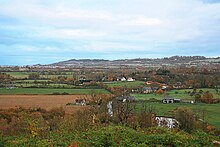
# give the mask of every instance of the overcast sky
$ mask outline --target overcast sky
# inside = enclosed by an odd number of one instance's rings
[[[201,55],[209,57],[215,57],[220,56],[220,0],[0,0],[0,65],[16,65],[45,64],[74,58],[77,59],[87,58],[96,59],[111,59],[134,58],[148,58],[167,57],[175,55]]]

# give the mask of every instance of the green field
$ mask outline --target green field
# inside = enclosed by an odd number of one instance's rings
[[[214,126],[219,129],[220,129],[220,103],[216,104],[211,104],[197,103],[193,104],[181,103],[165,104],[161,103],[146,103],[147,106],[154,106],[156,115],[160,116],[164,116],[171,117],[171,113],[169,111],[173,110],[179,107],[187,107],[192,108],[193,112],[194,112],[199,115],[201,115],[201,114],[204,109],[205,115],[205,121],[206,121]],[[141,104],[137,104],[140,106],[136,108],[141,108]]]
[[[133,87],[146,86],[144,81],[137,81],[131,82],[123,81],[125,82],[118,81],[114,81],[116,82],[109,82],[103,83],[106,85],[110,87],[119,86],[131,88]]]
[[[70,94],[90,94],[95,92],[96,93],[104,94],[108,94],[109,92],[103,89],[56,89],[52,88],[54,89],[44,88],[20,88],[10,89],[0,88],[0,94],[5,94],[9,95],[10,94],[14,95],[19,94],[46,94],[61,93],[65,93],[63,92]]]
[[[187,92],[189,91],[191,92],[194,90],[192,89],[183,89],[179,90],[172,90],[160,95],[161,94],[132,94],[132,96],[133,96],[138,100],[149,100],[150,98],[154,98],[160,100],[162,100],[164,97],[166,95],[176,98],[188,100],[193,100],[194,98],[194,96],[190,96]],[[215,90],[216,89],[206,88],[201,88],[203,89],[199,89],[196,91],[203,90],[204,92],[206,91],[210,91],[213,95],[214,98],[220,98],[220,95],[217,94]]]
[[[33,72],[4,72],[9,75],[10,75],[15,78],[19,79],[28,78],[28,75]]]
[[[34,83],[35,81],[40,82],[47,82],[52,80],[14,80],[14,82],[19,83],[19,82],[22,83],[26,83],[24,82],[30,83]]]
[[[46,85],[47,87],[45,88],[61,88],[59,87],[63,88],[67,88],[67,89],[71,88],[75,88],[77,86],[72,85],[62,84],[50,84]],[[17,84],[12,84],[17,87],[27,88],[33,86],[41,87],[46,86],[44,84],[40,84],[28,83],[20,83],[22,84],[15,83]]]
[[[155,107],[155,111],[157,115],[162,116],[169,116],[172,114],[168,112],[179,107],[185,106],[191,108],[196,113],[201,114],[201,113],[204,109],[205,113],[205,121],[206,121],[219,129],[220,129],[220,103],[216,104],[210,104],[198,103],[194,104],[180,103],[167,104],[159,103],[147,103],[147,105],[150,105]],[[162,100],[165,95],[168,95],[175,98],[185,99],[192,100],[194,99],[194,96],[190,96],[187,92],[188,91],[193,91],[193,89],[184,89],[180,90],[173,90],[169,91],[164,94],[161,95],[157,94],[132,94],[136,99],[137,100],[149,100],[150,98],[154,98],[160,100]],[[213,94],[214,98],[220,98],[220,95],[217,94],[215,90],[216,89],[205,88],[201,88],[203,89],[199,89],[196,91],[203,90],[205,93],[205,91],[209,91]]]
[[[68,74],[67,74],[65,75],[40,75],[40,78],[46,78],[47,79],[56,78],[60,76],[66,77],[70,78],[74,76],[71,74],[72,75]]]
[[[5,73],[12,76],[13,77],[17,79],[21,79],[28,78],[28,75],[32,73],[38,73],[36,72],[3,72]],[[60,76],[70,77],[74,77],[72,76],[72,72],[65,72],[65,74],[50,75],[49,74],[47,75],[41,75],[40,73],[40,78],[44,78],[48,79],[53,78]]]
[[[132,96],[134,96],[136,100],[148,100],[154,98],[158,100],[162,100],[164,96],[165,95],[153,94],[132,94]]]

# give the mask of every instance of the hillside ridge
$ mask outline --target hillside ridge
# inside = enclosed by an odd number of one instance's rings
[[[46,65],[49,66],[53,66],[64,67],[62,66],[69,67],[76,67],[74,68],[81,67],[99,67],[101,68],[106,67],[110,68],[127,67],[139,67],[137,66],[146,67],[151,67],[172,66],[176,67],[177,66],[189,67],[194,66],[200,66],[213,65],[220,64],[220,57],[212,58],[210,58],[202,56],[170,56],[172,57],[156,58],[144,58],[124,59],[111,60],[99,59],[72,59],[55,63]]]

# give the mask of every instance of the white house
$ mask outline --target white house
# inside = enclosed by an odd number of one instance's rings
[[[126,79],[127,78],[123,77],[122,76],[121,81],[126,81]]]
[[[126,80],[130,82],[132,82],[136,80],[130,77]]]

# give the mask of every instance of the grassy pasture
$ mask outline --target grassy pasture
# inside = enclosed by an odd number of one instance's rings
[[[52,80],[14,80],[14,82],[18,82],[23,83],[27,82],[28,83],[34,83],[35,81],[40,82],[47,82]]]
[[[3,72],[5,73],[12,76],[13,77],[17,79],[21,79],[28,78],[28,75],[32,73],[38,73],[36,72]],[[40,78],[47,78],[45,79],[55,78],[59,76],[69,77],[73,77],[72,74],[72,72],[62,72],[66,74],[64,74],[60,73],[62,74],[58,74],[50,75],[51,74],[41,75],[40,73]]]
[[[145,82],[143,81],[136,81],[132,82],[124,81],[117,81],[113,82],[109,82],[103,83],[110,87],[119,86],[131,88],[134,87],[145,86]]]
[[[204,109],[205,113],[205,121],[206,121],[216,127],[216,128],[220,129],[220,113],[219,108],[220,110],[220,103],[216,104],[211,104],[197,103],[193,104],[181,103],[165,104],[161,103],[147,103],[147,105],[150,105],[155,107],[155,111],[157,115],[162,116],[170,116],[172,115],[168,112],[179,107],[183,107],[183,106],[191,108],[194,112],[201,115],[201,114]],[[175,98],[186,99],[194,99],[194,96],[190,96],[187,92],[189,91],[191,92],[194,90],[192,89],[184,89],[180,90],[172,90],[165,93],[170,96]],[[160,100],[162,100],[165,95],[166,94],[161,95],[157,94],[131,94],[138,100],[149,100],[150,98],[154,98]],[[220,98],[220,95],[217,94],[215,90],[216,89],[205,88],[201,88],[203,89],[197,89],[197,93],[200,90],[206,91],[210,91],[213,94],[214,98]],[[140,108],[142,106],[140,106],[136,108]]]
[[[194,99],[194,96],[190,96],[187,92],[189,91],[191,92],[194,90],[192,89],[183,89],[179,90],[173,90],[169,91],[164,94],[158,95],[160,94],[132,94],[132,96],[133,96],[138,100],[149,100],[150,98],[154,98],[160,100],[162,100],[165,95],[171,96],[171,97],[183,99],[192,100]],[[216,89],[206,88],[200,88],[202,89],[197,89],[197,93],[199,90],[203,90],[204,92],[209,91],[212,93],[214,98],[220,98],[220,95],[217,94],[215,90]]]
[[[0,88],[0,94],[12,95],[21,94],[35,94],[39,95],[44,94],[63,93],[65,92],[69,94],[90,94],[94,92],[97,93],[104,94],[108,94],[109,92],[103,89],[60,89],[56,88],[58,89],[52,88],[54,89],[46,88],[20,88],[10,89]]]
[[[28,78],[28,75],[32,73],[33,72],[3,72],[5,73],[12,76],[13,77],[19,79]]]
[[[134,96],[136,100],[148,100],[152,98],[159,99],[157,100],[162,100],[164,95],[154,94],[132,94],[132,96]]]
[[[64,75],[60,74],[62,75],[40,75],[40,78],[46,78],[47,79],[56,78],[60,76],[66,77],[70,78],[74,76],[71,74],[72,75],[68,74]]]

